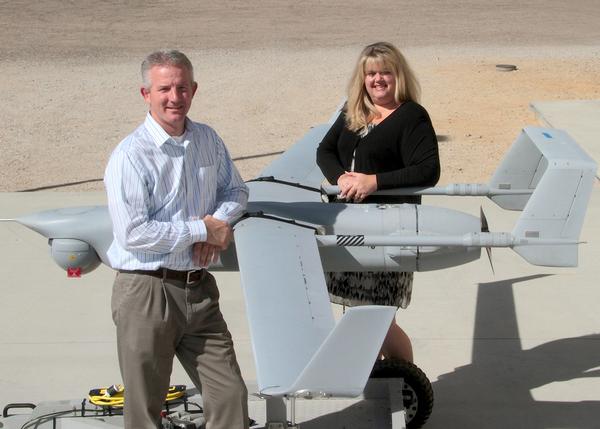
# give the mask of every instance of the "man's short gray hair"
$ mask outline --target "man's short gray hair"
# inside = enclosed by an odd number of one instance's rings
[[[185,54],[177,50],[158,50],[147,55],[141,66],[141,72],[143,84],[148,90],[151,86],[149,74],[150,69],[155,66],[173,66],[186,68],[190,73],[193,82],[194,81],[192,64]]]

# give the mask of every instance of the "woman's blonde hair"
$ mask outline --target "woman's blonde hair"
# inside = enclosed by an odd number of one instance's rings
[[[364,82],[367,67],[376,64],[390,71],[396,79],[395,101],[399,103],[407,101],[420,101],[420,87],[415,75],[404,57],[395,46],[387,42],[379,42],[366,46],[361,53],[348,86],[348,96],[346,110],[346,124],[349,129],[355,132],[360,132],[366,129],[368,123],[379,114],[366,90]]]

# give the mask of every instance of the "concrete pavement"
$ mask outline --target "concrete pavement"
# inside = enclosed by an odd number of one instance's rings
[[[600,289],[597,282],[600,277],[600,186],[596,184],[586,217],[579,254],[579,267],[570,269],[533,267],[508,249],[493,250],[494,275],[484,253],[479,261],[451,269],[416,274],[413,301],[409,308],[398,312],[397,319],[413,339],[416,361],[433,382],[437,402],[427,428],[543,428],[554,427],[589,428],[598,427],[598,411],[600,407]],[[8,403],[84,397],[91,388],[120,382],[113,325],[110,316],[110,297],[113,273],[104,266],[80,279],[69,279],[51,260],[45,239],[17,224],[2,222],[0,226],[0,373],[0,407]],[[233,334],[240,363],[246,380],[254,380],[255,373],[238,273],[217,273],[223,312]],[[0,194],[0,218],[8,218],[42,209],[68,206],[104,204],[106,198],[100,193],[39,192]],[[510,231],[518,213],[502,211],[490,201],[473,198],[429,197],[423,203],[445,206],[477,215],[482,204],[492,231]],[[596,137],[579,130],[568,130],[585,147]],[[182,369],[176,364],[172,378],[172,383],[190,383]]]
[[[530,107],[534,112],[539,121],[545,126],[567,130],[571,135],[586,151],[593,158],[600,163],[600,100],[564,100],[562,101],[537,101],[530,103]]]

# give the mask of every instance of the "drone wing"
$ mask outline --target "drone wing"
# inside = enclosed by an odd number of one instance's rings
[[[394,307],[368,306],[349,309],[336,326],[333,316],[315,237],[314,230],[289,223],[261,218],[249,218],[237,223],[234,234],[256,365],[258,386],[261,394],[277,396],[326,395],[348,397],[357,396],[362,392],[395,312]]]

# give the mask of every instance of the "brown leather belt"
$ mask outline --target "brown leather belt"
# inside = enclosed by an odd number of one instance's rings
[[[206,271],[205,269],[192,270],[188,271],[179,271],[166,268],[160,268],[156,270],[117,270],[121,273],[147,275],[163,279],[168,279],[181,281],[190,284],[198,281],[202,279]]]

